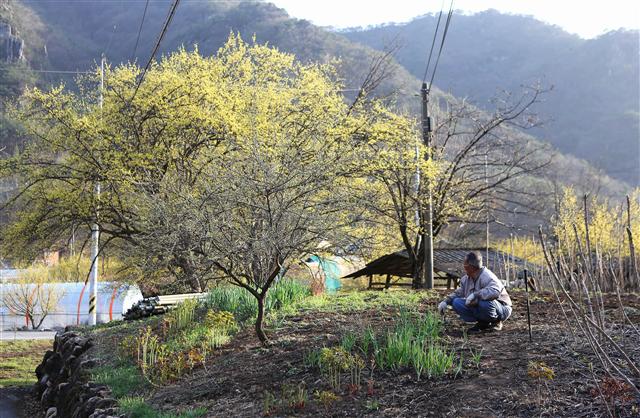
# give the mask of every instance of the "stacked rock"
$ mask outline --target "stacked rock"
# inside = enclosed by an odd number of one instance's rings
[[[52,350],[47,351],[42,362],[36,369],[37,382],[34,389],[44,411],[46,411],[45,418],[120,418],[124,416],[117,413],[117,401],[111,397],[111,390],[106,386],[89,382],[87,370],[95,366],[95,360],[87,359],[85,353],[93,346],[90,338],[82,337],[72,332],[56,333]]]

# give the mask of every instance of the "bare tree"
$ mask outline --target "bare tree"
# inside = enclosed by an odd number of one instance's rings
[[[539,126],[541,122],[531,110],[546,90],[537,85],[525,88],[520,97],[506,93],[495,101],[495,111],[491,114],[482,111],[465,101],[446,101],[436,109],[433,148],[434,158],[444,163],[435,185],[433,205],[434,235],[439,234],[445,225],[452,223],[483,223],[490,209],[490,222],[500,222],[502,214],[512,213],[515,207],[522,213],[535,210],[539,188],[535,176],[542,175],[542,170],[550,164],[552,158],[549,147],[524,135],[521,131]]]
[[[199,266],[203,278],[223,277],[232,284],[245,289],[257,299],[258,307],[255,329],[260,341],[268,345],[268,339],[263,329],[266,294],[289,264],[318,251],[321,242],[329,242],[334,249],[348,242],[349,228],[355,221],[357,215],[346,211],[354,208],[347,193],[346,182],[339,172],[349,155],[340,138],[320,137],[313,135],[277,135],[278,139],[252,140],[240,149],[223,154],[192,186],[186,187],[184,181],[178,177],[165,185],[164,194],[151,196],[149,218],[153,223],[154,213],[158,215],[157,232],[147,238],[157,247],[153,254],[159,254],[162,247],[167,248],[168,257],[175,257],[176,251],[183,257],[190,257],[194,266]]]
[[[16,282],[3,285],[4,289],[2,297],[2,303],[9,311],[16,315],[25,316],[33,329],[39,329],[47,316],[55,311],[61,298],[64,296],[64,292],[57,288],[54,283],[49,283],[49,276],[47,268],[43,266],[36,266],[25,270]]]
[[[419,237],[420,207],[425,205],[425,190],[428,182],[433,192],[433,229],[435,237],[450,223],[475,223],[486,222],[487,209],[491,209],[491,222],[501,222],[501,214],[510,214],[516,206],[522,212],[535,210],[540,180],[536,178],[552,159],[548,147],[527,137],[519,130],[539,126],[539,121],[531,112],[531,107],[537,102],[544,91],[538,86],[525,90],[522,96],[516,99],[509,95],[497,101],[494,114],[484,112],[464,101],[460,102],[441,96],[436,102],[434,139],[432,149],[433,161],[425,162],[426,150],[413,126],[395,116],[379,112],[369,128],[369,159],[377,161],[367,173],[374,185],[368,185],[369,195],[362,200],[367,207],[371,221],[387,229],[392,226],[399,237],[413,267],[413,277],[419,277],[421,264],[421,245]],[[387,128],[395,124],[394,131]]]

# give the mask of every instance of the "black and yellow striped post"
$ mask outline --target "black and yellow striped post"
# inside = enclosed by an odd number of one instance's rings
[[[92,295],[94,294],[90,295],[89,304],[89,315],[92,316],[93,316],[95,311],[96,313],[96,299],[97,299],[96,295]]]

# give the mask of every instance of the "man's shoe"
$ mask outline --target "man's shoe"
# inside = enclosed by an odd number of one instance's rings
[[[503,323],[502,321],[499,321],[491,323],[488,329],[491,331],[501,331],[503,327]]]
[[[468,329],[467,333],[479,333],[485,331],[490,327],[490,323],[486,322],[478,321],[475,326],[472,327]]]

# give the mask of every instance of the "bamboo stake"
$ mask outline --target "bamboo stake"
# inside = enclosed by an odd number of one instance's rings
[[[633,274],[635,278],[635,284],[636,288],[640,288],[640,277],[638,273],[637,261],[636,259],[635,250],[631,225],[631,207],[630,198],[627,194],[626,198],[627,204],[627,225],[626,229],[629,241],[630,252],[631,266]]]

